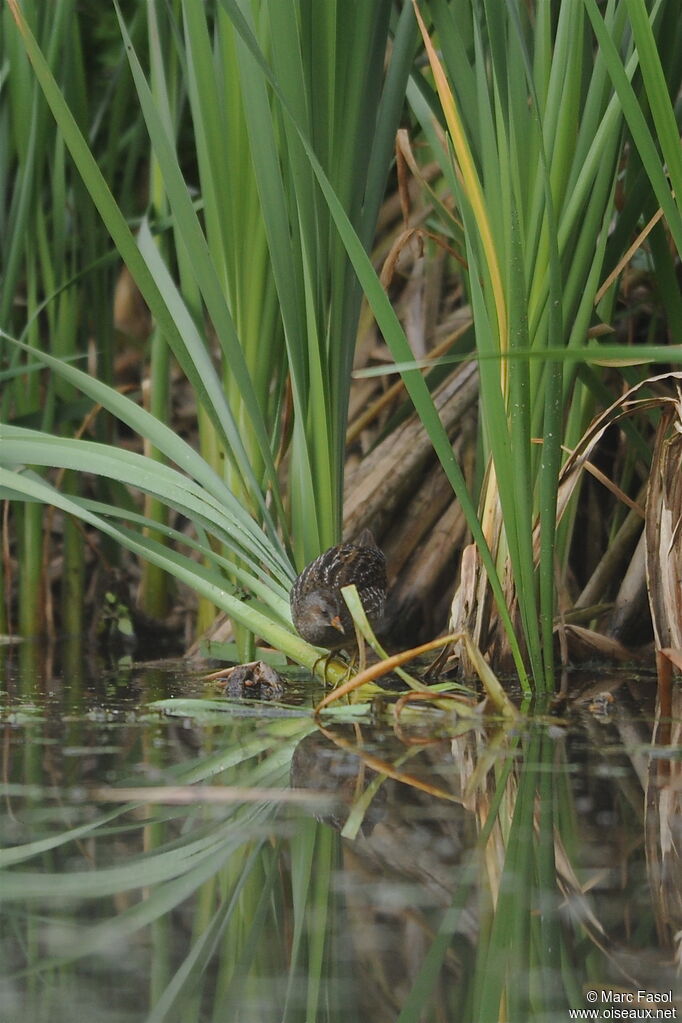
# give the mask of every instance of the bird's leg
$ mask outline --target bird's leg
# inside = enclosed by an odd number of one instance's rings
[[[324,662],[323,673],[323,680],[326,685],[327,681],[327,670],[330,658],[334,652],[328,650],[327,654],[319,656],[315,661],[312,668],[312,675],[316,674],[318,664],[322,661]]]
[[[328,684],[327,673],[330,661],[334,659],[338,654],[338,650],[330,650],[325,654],[317,658],[313,665],[312,672],[314,674],[316,673],[317,665],[322,661],[324,662],[323,673],[323,680],[326,686],[327,682]],[[350,665],[347,672],[342,681],[347,677]]]
[[[429,682],[433,679],[438,677],[442,671],[452,651],[452,644],[449,643],[441,649],[434,660],[424,673],[424,680]]]

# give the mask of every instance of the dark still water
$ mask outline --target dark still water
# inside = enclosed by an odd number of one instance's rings
[[[682,760],[679,693],[674,693],[673,718],[655,722],[655,679],[627,674],[575,678],[575,698],[557,714],[525,716],[515,726],[422,707],[396,720],[390,699],[379,707],[332,710],[317,727],[310,710],[320,693],[298,679],[276,705],[217,698],[184,666],[139,666],[117,675],[90,678],[78,667],[56,674],[33,662],[29,649],[0,654],[2,757],[0,820],[0,1023],[187,1021],[261,1023],[276,1021],[560,1021],[572,1019],[680,1018],[679,966],[682,931]]]

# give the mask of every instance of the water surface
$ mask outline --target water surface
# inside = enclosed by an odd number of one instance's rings
[[[0,1021],[131,1023],[147,1020],[247,1021],[301,1020],[555,1021],[572,1018],[569,1011],[597,1008],[605,1019],[616,1007],[674,1013],[679,992],[677,967],[682,919],[679,706],[670,721],[656,721],[654,679],[625,672],[571,680],[577,698],[562,708],[526,716],[514,728],[494,719],[463,720],[446,711],[414,710],[396,723],[390,699],[373,710],[335,710],[317,725],[310,711],[321,693],[295,678],[277,705],[220,699],[186,665],[142,666],[116,673],[78,666],[49,670],[37,656],[12,652],[2,666],[1,942]]]

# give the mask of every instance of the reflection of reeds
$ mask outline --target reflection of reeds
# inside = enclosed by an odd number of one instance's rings
[[[645,789],[646,800],[645,837],[648,875],[656,917],[656,924],[659,940],[662,944],[674,947],[678,968],[682,965],[680,937],[682,930],[682,765],[679,754],[682,744],[682,694],[677,686],[671,689],[669,705],[663,710],[660,698],[657,702],[656,719]]]
[[[385,724],[394,717],[364,707],[332,708],[324,731],[316,730],[308,713],[276,707],[254,717],[230,701],[165,700],[157,708],[185,723],[190,715],[202,720],[177,764],[168,766],[157,743],[168,727],[154,715],[143,755],[144,785],[61,786],[55,762],[51,790],[40,792],[40,764],[26,759],[23,784],[17,758],[5,796],[13,815],[4,814],[3,834],[31,829],[24,843],[0,850],[2,917],[13,921],[13,969],[60,972],[76,988],[102,971],[118,979],[123,963],[133,957],[131,984],[154,1017],[210,1009],[234,1015],[239,1007],[288,1003],[292,1016],[329,1004],[331,1019],[350,1004],[360,1019],[373,1007],[376,1019],[451,1017],[465,1006],[468,1019],[548,1019],[582,1004],[582,985],[671,986],[653,934],[662,925],[667,943],[679,927],[678,780],[672,765],[659,777],[669,747],[652,746],[646,829],[651,897],[645,897],[642,828],[644,777],[637,774],[648,736],[643,720],[617,690],[612,701],[591,700],[598,718],[586,710],[570,728],[557,720],[454,721],[438,709],[438,734],[428,738],[425,722],[414,717],[391,735]],[[90,721],[71,723],[71,743],[84,745]],[[29,716],[16,722],[27,729],[46,727]],[[54,807],[70,818],[68,828],[54,821]],[[40,905],[42,939],[35,934],[34,916]],[[126,740],[118,747],[136,756],[136,742]],[[127,801],[107,811],[110,800]],[[15,942],[25,926],[26,943]],[[161,771],[163,784],[150,784]]]
[[[637,831],[627,832],[627,816],[600,840],[597,801],[583,822],[571,782],[572,766],[564,730],[549,722],[529,725],[525,736],[504,730],[485,735],[478,729],[452,739],[447,755],[442,741],[425,749],[440,786],[446,781],[460,807],[447,810],[440,799],[427,795],[428,786],[413,788],[410,780],[426,766],[413,756],[397,791],[391,779],[384,780],[382,804],[363,840],[347,849],[345,859],[361,889],[357,895],[349,881],[354,938],[362,954],[368,988],[377,983],[367,1004],[380,1020],[400,1010],[402,1019],[417,1018],[427,1007],[446,1016],[465,1007],[469,1019],[547,1019],[582,1005],[585,983],[607,988],[610,984],[634,993],[643,983],[670,984],[664,967],[657,974],[647,954],[637,966],[625,949],[632,924],[628,897],[622,898],[621,879],[631,874],[634,887],[639,873],[633,860],[642,843]],[[407,908],[397,895],[390,908],[381,909],[381,892],[370,896],[379,874],[393,885],[418,876],[429,890],[440,890],[438,913],[429,901]],[[616,782],[626,794],[626,811],[633,795],[639,823],[644,809],[638,776],[631,771]],[[359,734],[341,741],[345,757],[355,744],[359,763],[370,764]],[[638,931],[645,934],[654,914],[639,901]],[[405,829],[405,815],[421,801],[429,810]],[[643,740],[628,735],[637,724],[617,717],[629,745]],[[600,758],[599,725],[593,757]],[[617,762],[627,772],[628,758],[622,754]],[[330,732],[330,740],[339,745],[340,737]]]

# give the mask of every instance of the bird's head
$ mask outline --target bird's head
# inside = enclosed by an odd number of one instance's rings
[[[339,599],[337,595],[319,590],[315,590],[304,596],[292,610],[296,629],[307,641],[315,645],[331,648],[338,648],[344,645],[348,638],[346,629],[343,622],[343,610],[339,605]]]

